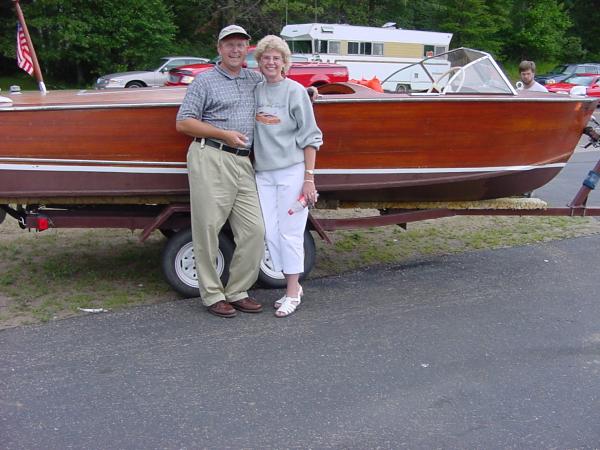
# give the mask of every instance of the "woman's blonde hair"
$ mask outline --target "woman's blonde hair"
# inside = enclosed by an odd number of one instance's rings
[[[257,62],[260,62],[261,57],[266,51],[273,50],[277,51],[282,55],[283,65],[282,70],[284,74],[287,73],[291,65],[291,52],[287,43],[280,37],[273,35],[267,35],[258,42],[254,52],[254,56]]]

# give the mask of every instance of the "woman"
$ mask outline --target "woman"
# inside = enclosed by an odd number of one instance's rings
[[[302,85],[284,76],[291,64],[291,52],[285,41],[276,36],[270,35],[258,42],[255,53],[259,68],[266,80],[255,88],[256,112],[254,143],[255,166],[257,186],[266,230],[266,240],[274,270],[283,272],[287,283],[286,294],[274,304],[276,317],[285,317],[293,313],[300,304],[303,293],[298,277],[304,270],[303,236],[308,214],[307,207],[293,214],[287,213],[302,194],[309,205],[317,201],[317,193],[314,182],[314,170],[317,150],[322,143],[322,134],[317,126],[308,93]]]

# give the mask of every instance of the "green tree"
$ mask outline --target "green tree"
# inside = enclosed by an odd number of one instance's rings
[[[439,26],[442,30],[453,33],[452,48],[463,47],[470,47],[475,48],[496,54],[500,53],[502,47],[502,43],[497,35],[503,21],[497,20],[485,0],[448,0],[440,9],[440,15]]]
[[[580,48],[566,48],[563,54],[563,61],[568,62],[572,62],[578,58],[586,58],[591,60],[600,61],[600,34],[597,29],[600,19],[600,11],[597,0],[571,0],[566,2],[567,8],[573,22],[573,26],[569,33],[571,40],[575,39],[579,39]],[[576,51],[579,50],[579,55]]]
[[[176,28],[173,22],[171,13],[162,0],[99,0],[92,2],[85,0],[38,0],[22,5],[37,53],[44,71],[54,77],[76,82],[81,85],[101,73],[144,67],[148,63],[172,50]],[[9,56],[15,54],[12,47],[2,47],[2,52]]]
[[[509,51],[514,60],[525,59],[551,61],[560,58],[564,41],[568,30],[571,25],[571,20],[562,3],[556,0],[529,0],[515,3],[513,13],[512,35],[507,37]]]

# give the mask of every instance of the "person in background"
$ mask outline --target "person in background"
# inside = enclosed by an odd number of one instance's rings
[[[536,66],[534,62],[525,60],[519,64],[519,71],[520,75],[521,85],[520,87],[517,83],[519,91],[520,90],[532,92],[549,92],[544,86],[537,82],[536,82],[534,78],[536,70]]]
[[[189,87],[177,116],[176,128],[180,132],[194,137],[187,154],[194,251],[195,260],[201,297],[209,312],[220,317],[234,317],[237,310],[250,313],[262,312],[262,305],[249,297],[247,291],[257,279],[261,259],[264,254],[264,227],[256,187],[253,168],[249,157],[253,141],[255,106],[254,90],[263,77],[256,72],[243,68],[250,37],[241,26],[231,25],[222,29],[219,35],[217,47],[221,60],[213,69],[198,75]],[[234,235],[236,247],[230,266],[229,281],[224,288],[215,265],[218,254],[218,234],[227,220]]]
[[[265,79],[255,90],[256,106],[254,152],[257,187],[266,231],[266,240],[274,270],[283,272],[286,279],[286,294],[274,303],[276,317],[285,317],[293,313],[301,303],[303,291],[299,283],[299,276],[304,270],[304,234],[309,210],[305,208],[290,215],[290,208],[301,197],[309,204],[313,204],[318,200],[314,180],[314,171],[317,151],[322,143],[322,134],[316,123],[310,99],[306,89],[298,83],[284,76],[291,64],[291,52],[285,41],[277,36],[269,35],[258,42],[255,53],[259,68]]]

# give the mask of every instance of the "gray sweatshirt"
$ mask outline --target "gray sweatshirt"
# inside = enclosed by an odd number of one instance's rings
[[[305,88],[295,81],[286,78],[280,82],[274,83],[261,82],[255,90],[256,108],[254,139],[255,169],[259,171],[284,168],[304,161],[304,147],[312,146],[318,149],[322,143],[322,134],[316,123],[311,102]]]

